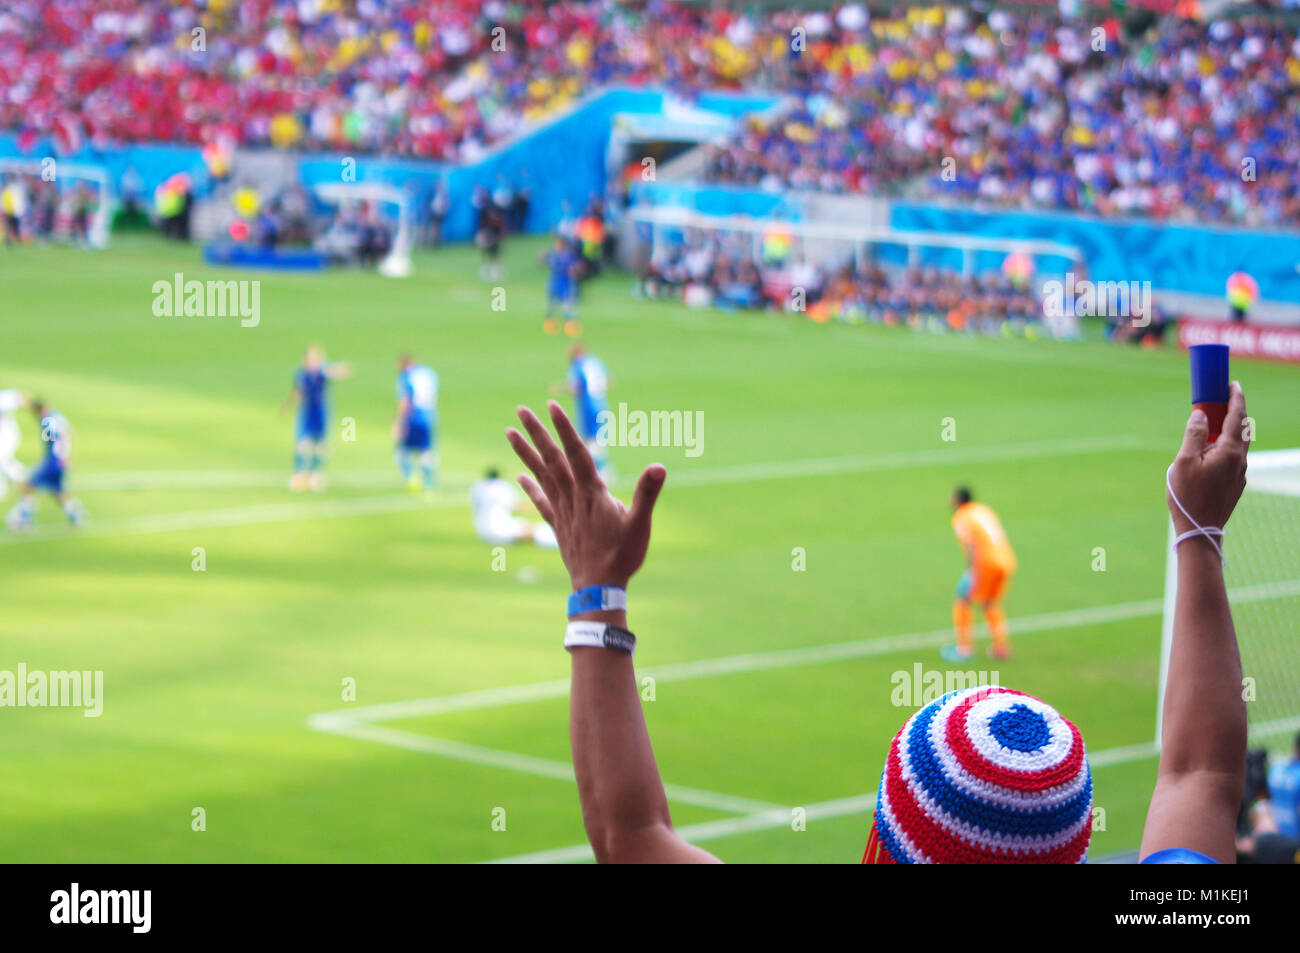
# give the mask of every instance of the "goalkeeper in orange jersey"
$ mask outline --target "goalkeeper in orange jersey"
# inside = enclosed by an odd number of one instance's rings
[[[970,489],[959,486],[952,494],[953,517],[952,526],[968,564],[958,583],[953,609],[956,644],[940,650],[942,657],[949,661],[966,661],[974,655],[973,605],[980,606],[993,639],[989,654],[996,659],[1006,659],[1010,653],[1006,617],[1002,607],[1002,599],[1016,568],[1016,559],[999,519],[992,509],[974,501]]]

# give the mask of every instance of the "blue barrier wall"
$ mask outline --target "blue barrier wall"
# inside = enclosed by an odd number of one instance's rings
[[[991,237],[1052,240],[1081,248],[1092,280],[1151,281],[1154,288],[1218,296],[1224,295],[1226,278],[1235,271],[1246,271],[1258,281],[1262,299],[1300,303],[1300,234],[1283,232],[1255,232],[1238,229],[1137,222],[1108,222],[1079,215],[1018,212],[985,212],[896,202],[891,209],[891,226],[898,229],[948,231]]]
[[[451,201],[444,232],[450,240],[470,239],[475,219],[470,200],[476,185],[493,189],[501,177],[513,187],[526,182],[531,194],[527,230],[542,231],[552,228],[562,215],[566,202],[577,212],[592,194],[604,197],[606,185],[606,155],[613,117],[616,113],[655,115],[663,114],[668,95],[659,90],[612,87],[576,105],[571,112],[466,165],[356,156],[355,180],[381,182],[411,189],[422,219],[438,181],[445,176]],[[149,202],[157,185],[176,172],[189,172],[200,195],[208,183],[206,168],[198,148],[163,144],[142,144],[97,150],[87,146],[62,160],[107,166],[120,190],[122,176],[130,166],[141,179],[143,196]],[[772,96],[719,92],[702,94],[690,102],[693,107],[731,118],[768,108],[776,101]],[[304,185],[342,181],[344,154],[314,154],[301,157],[300,174]],[[42,140],[24,154],[19,152],[15,135],[0,133],[0,157],[35,159],[55,154],[51,142]]]
[[[49,140],[39,140],[28,152],[20,152],[15,135],[0,132],[0,157],[36,161],[52,155],[60,162],[104,166],[113,178],[116,191],[120,196],[122,177],[132,167],[141,181],[141,193],[146,203],[150,203],[155,188],[174,173],[183,172],[190,173],[198,192],[206,186],[208,175],[200,150],[196,147],[165,144],[144,144],[113,147],[102,151],[86,145],[74,154],[64,156],[57,153]]]
[[[526,230],[547,231],[563,216],[566,204],[577,213],[592,195],[604,198],[607,183],[606,156],[614,114],[658,115],[664,111],[666,96],[662,91],[613,88],[591,97],[560,118],[496,150],[482,160],[466,165],[456,165],[356,157],[356,181],[379,181],[413,190],[422,218],[439,180],[446,177],[450,206],[443,233],[451,241],[472,238],[475,217],[470,198],[478,185],[493,190],[501,179],[513,187],[526,184],[531,193]],[[774,102],[773,97],[715,93],[698,97],[693,106],[733,117],[766,108]],[[340,181],[342,156],[317,156],[304,157],[300,170],[304,185]]]
[[[773,216],[792,221],[802,220],[802,211],[784,195],[749,189],[697,186],[676,182],[638,182],[630,189],[633,202],[639,204],[673,206],[686,208],[710,215],[747,215],[760,218]]]

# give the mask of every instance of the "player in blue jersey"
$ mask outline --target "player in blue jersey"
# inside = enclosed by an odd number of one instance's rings
[[[577,274],[580,266],[578,255],[571,241],[562,236],[557,236],[553,248],[543,254],[542,259],[549,272],[547,291],[547,306],[544,318],[543,329],[547,334],[555,334],[560,329],[555,316],[558,311],[565,319],[565,332],[572,337],[580,333],[581,327],[576,317]]]
[[[436,447],[438,418],[437,409],[439,382],[437,374],[427,366],[416,362],[411,355],[407,354],[398,359],[397,410],[393,426],[393,437],[396,447],[395,456],[402,474],[412,492],[431,492],[437,485],[437,466]],[[414,472],[413,459],[418,460],[421,473]]]
[[[613,475],[609,462],[607,448],[597,438],[600,427],[600,414],[608,411],[607,393],[609,384],[609,376],[604,364],[600,359],[586,352],[584,346],[579,342],[573,345],[569,353],[570,363],[568,378],[568,388],[575,400],[575,422],[579,432],[596,462],[598,473],[608,481]]]
[[[291,390],[282,405],[283,412],[297,402],[298,412],[295,433],[294,470],[289,484],[292,491],[299,492],[309,488],[318,491],[324,489],[325,481],[321,470],[327,438],[328,418],[328,387],[330,382],[351,376],[351,367],[346,362],[328,363],[323,348],[314,344],[306,350],[303,363],[295,373]]]
[[[64,483],[71,456],[71,429],[63,416],[39,400],[33,399],[29,406],[39,425],[39,434],[43,449],[42,459],[25,479],[22,489],[22,498],[6,517],[6,523],[13,531],[23,531],[30,528],[36,511],[37,502],[36,491],[44,491],[55,497],[72,526],[83,526],[86,518],[84,510],[79,502],[67,494]]]
[[[1292,760],[1276,763],[1269,771],[1267,782],[1272,811],[1279,833],[1293,841],[1300,841],[1300,733],[1295,737]]]

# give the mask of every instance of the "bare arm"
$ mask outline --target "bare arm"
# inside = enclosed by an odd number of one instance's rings
[[[392,438],[395,442],[403,439],[406,432],[406,423],[411,411],[411,400],[404,396],[399,398],[397,407],[391,429]]]
[[[674,831],[642,709],[631,656],[614,648],[573,648],[570,714],[570,735],[584,823],[598,862],[672,863],[717,862],[712,855],[683,841]],[[645,469],[638,482],[630,509],[609,494],[586,447],[559,405],[549,402],[550,415],[564,447],[562,451],[530,409],[519,407],[519,417],[533,444],[512,427],[506,434],[513,448],[536,479],[520,476],[519,483],[555,532],[574,590],[593,585],[624,587],[643,562],[648,547],[652,509],[667,474],[658,463]],[[586,612],[574,618],[604,622],[626,629],[626,614],[621,612]]]
[[[670,814],[645,722],[631,656],[626,653],[598,648],[575,648],[572,653],[570,734],[584,823],[599,862],[672,863],[717,863],[712,855],[683,841],[673,830]],[[625,613],[585,613],[577,618],[601,621],[626,629]]]
[[[1208,539],[1197,536],[1178,546],[1178,588],[1164,710],[1162,748],[1156,786],[1151,801],[1141,847],[1142,857],[1166,848],[1181,847],[1196,850],[1224,863],[1235,862],[1235,820],[1243,791],[1246,747],[1246,710],[1242,695],[1241,664],[1219,556]],[[1208,425],[1204,414],[1194,410],[1170,477],[1175,492],[1187,511],[1203,526],[1224,527],[1244,489],[1247,445],[1241,433],[1246,404],[1239,384],[1233,383],[1222,434],[1216,443],[1207,447]],[[1170,500],[1176,533],[1194,528]]]

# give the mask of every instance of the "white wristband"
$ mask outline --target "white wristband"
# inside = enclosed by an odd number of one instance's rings
[[[603,622],[583,621],[569,622],[565,632],[564,647],[570,650],[576,647],[592,647],[616,649],[634,656],[636,640],[635,636],[629,631],[609,625]]]

